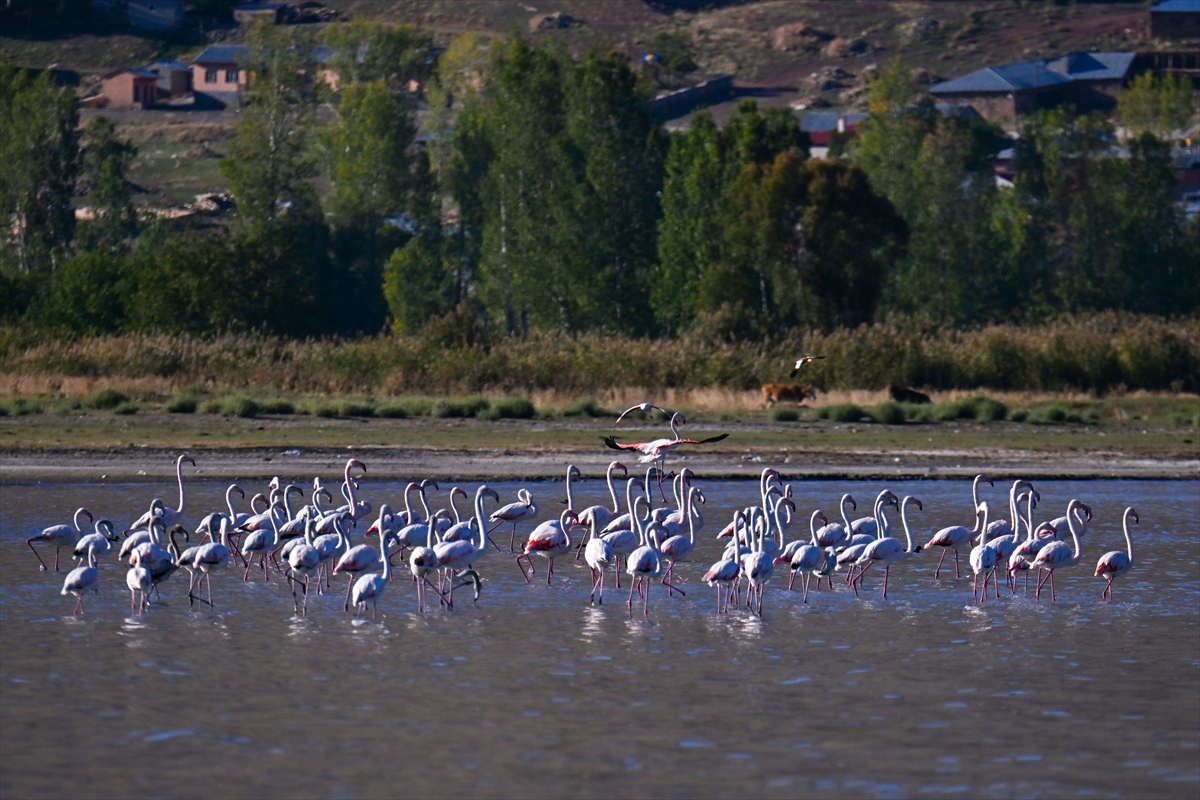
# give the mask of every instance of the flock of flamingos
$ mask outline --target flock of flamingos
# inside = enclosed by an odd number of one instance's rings
[[[98,560],[112,553],[130,565],[126,577],[133,614],[146,611],[150,593],[180,569],[189,575],[188,600],[214,607],[211,576],[235,564],[247,582],[255,569],[268,581],[272,566],[286,578],[297,614],[306,613],[310,582],[318,593],[331,588],[333,577],[348,575],[343,609],[373,613],[393,578],[393,558],[406,559],[419,611],[425,611],[431,588],[439,604],[453,609],[454,589],[471,586],[477,601],[482,583],[478,569],[482,556],[502,549],[491,537],[499,527],[510,526],[509,550],[527,584],[537,574],[533,555],[546,559],[546,583],[551,584],[556,558],[582,559],[592,573],[590,602],[602,605],[607,574],[612,573],[620,590],[622,568],[629,580],[627,606],[632,617],[636,593],[646,616],[654,579],[672,595],[685,592],[675,584],[675,565],[690,558],[703,525],[704,494],[690,469],[664,473],[663,458],[681,445],[714,441],[681,438],[682,414],[671,415],[671,437],[629,445],[606,439],[608,447],[637,452],[648,467],[645,481],[614,460],[605,474],[612,504],[576,508],[571,481],[581,473],[573,464],[566,473],[566,507],[557,518],[538,523],[518,549],[517,527],[535,521],[539,511],[528,489],[519,489],[517,500],[487,512],[486,501],[500,502],[499,494],[484,484],[475,491],[472,514],[461,514],[455,498],[471,499],[459,486],[449,492],[449,509],[430,508],[430,480],[406,485],[402,510],[383,503],[377,512],[357,495],[365,465],[353,457],[346,464],[340,489],[346,503],[332,509],[333,495],[317,477],[306,504],[294,509],[291,498],[305,496],[302,488],[273,479],[267,495],[253,497],[249,513],[235,511],[233,495],[246,496],[236,483],[225,490],[227,510],[210,512],[190,532],[186,526],[182,465],[196,462],[186,454],[177,458],[178,508],[169,508],[159,499],[125,530],[79,507],[71,524],[54,525],[27,540],[44,572],[47,568],[34,543],[55,547],[55,572],[63,547],[80,563],[65,578],[61,595],[76,595],[75,614],[84,613],[83,595],[99,590]],[[921,500],[884,490],[874,499],[871,515],[850,520],[846,508],[857,510],[857,501],[847,493],[839,500],[840,522],[815,509],[809,517],[809,535],[789,542],[787,531],[797,511],[790,485],[784,485],[776,469],[763,469],[755,503],[737,511],[716,537],[729,540],[722,557],[701,578],[716,590],[718,615],[744,605],[761,617],[764,590],[778,569],[789,571],[788,591],[800,576],[805,604],[813,577],[834,589],[834,575],[857,595],[869,570],[883,568],[882,595],[886,599],[891,567],[935,547],[941,550],[935,581],[952,551],[956,577],[961,576],[960,551],[967,550],[976,603],[987,602],[989,582],[997,600],[1001,580],[1014,595],[1022,572],[1027,592],[1030,573],[1037,572],[1036,597],[1048,581],[1055,600],[1054,572],[1082,563],[1081,543],[1093,514],[1087,504],[1073,498],[1060,518],[1035,524],[1033,512],[1041,497],[1030,481],[1016,479],[1008,490],[1008,519],[996,514],[979,497],[980,483],[995,484],[987,475],[976,476],[971,486],[975,525],[943,527],[925,544],[914,544],[907,517],[910,505],[922,509]],[[1134,553],[1128,525],[1140,521],[1132,506],[1122,515],[1127,550],[1104,553],[1094,572],[1107,580],[1101,598],[1111,599],[1114,580],[1134,567]],[[887,508],[898,512],[905,541],[894,536]],[[624,512],[614,478],[617,470],[624,476]],[[351,532],[363,525],[365,542],[353,545]],[[630,413],[658,408],[648,403],[627,409],[618,420]],[[667,504],[664,482],[673,489],[674,505]],[[94,532],[85,531],[83,518],[94,524]],[[655,487],[664,504],[656,507]]]

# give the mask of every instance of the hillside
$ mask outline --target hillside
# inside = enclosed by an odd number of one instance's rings
[[[934,2],[884,2],[880,0],[765,0],[685,11],[701,3],[634,0],[326,0],[324,5],[342,20],[359,17],[431,28],[442,45],[467,31],[499,36],[513,29],[578,50],[591,46],[614,47],[637,57],[651,48],[656,36],[667,33],[689,48],[700,73],[734,73],[738,97],[755,97],[764,105],[801,104],[808,108],[861,106],[864,68],[899,56],[914,66],[925,83],[952,77],[990,64],[1047,57],[1073,50],[1152,48],[1157,44],[1149,38],[1148,3],[979,2],[975,0],[938,0]],[[219,115],[153,111],[120,114],[121,130],[142,148],[134,178],[148,191],[139,200],[146,205],[179,204],[194,194],[220,188],[215,160],[238,118],[232,111]],[[127,29],[72,34],[50,39],[25,38],[8,31],[0,36],[0,56],[27,67],[56,66],[80,73],[82,93],[97,85],[100,75],[119,67],[140,66],[161,57],[188,61],[206,45],[197,32],[175,38],[137,34]],[[228,28],[206,32],[204,40],[237,41],[240,31]],[[294,26],[321,39],[332,23]],[[564,28],[548,21],[535,31],[538,19],[559,12]],[[733,101],[712,108],[719,120],[733,106]]]

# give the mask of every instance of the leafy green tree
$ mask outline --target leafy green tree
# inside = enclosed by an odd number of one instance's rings
[[[1149,72],[1145,72],[1132,79],[1118,98],[1117,117],[1136,134],[1146,132],[1152,133],[1161,138],[1186,127],[1196,114],[1193,81],[1182,75],[1167,75],[1160,78]]]
[[[79,166],[76,97],[69,88],[58,89],[47,70],[33,80],[7,62],[0,62],[0,166],[0,217],[6,221],[0,261],[26,275],[39,270],[53,270],[64,262],[74,233],[74,213],[71,202]]]
[[[63,329],[79,334],[113,333],[122,329],[126,320],[126,304],[129,288],[126,261],[122,255],[105,248],[98,248],[86,252],[67,262],[56,277],[50,294],[38,315],[40,321],[48,327]]]
[[[91,185],[91,206],[93,218],[80,226],[79,245],[85,249],[96,247],[115,249],[123,247],[137,232],[137,215],[133,202],[133,187],[127,175],[138,150],[127,140],[122,140],[117,136],[115,123],[103,116],[97,116],[86,127],[86,145],[83,151],[83,176]]]
[[[348,23],[331,26],[327,40],[332,53],[330,65],[337,74],[340,85],[383,82],[392,91],[404,91],[409,80],[419,78],[431,60],[433,51],[432,32],[404,25],[390,26],[362,18],[355,18]]]

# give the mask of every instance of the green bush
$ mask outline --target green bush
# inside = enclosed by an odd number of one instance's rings
[[[128,396],[114,389],[109,388],[96,391],[83,400],[84,406],[91,409],[102,410],[107,410],[112,409],[129,400]]]
[[[855,404],[847,403],[820,407],[817,410],[817,418],[822,419],[828,419],[837,422],[856,422],[862,419],[867,413],[860,407]]]
[[[198,409],[199,412],[205,414],[220,414],[223,410],[223,404],[221,400],[217,399],[209,399],[199,404]]]
[[[360,401],[342,401],[338,409],[341,416],[348,417],[370,417],[375,416],[375,406],[369,403]]]
[[[112,409],[112,413],[119,415],[129,415],[136,414],[139,410],[139,406],[135,403],[131,401],[127,401],[121,403]]]
[[[562,412],[562,416],[573,417],[589,417],[593,418],[610,416],[610,412],[600,406],[594,398],[586,397],[575,401],[564,408]]]
[[[434,411],[434,403],[427,398],[421,397],[406,397],[400,399],[394,404],[403,410],[406,415],[410,417],[432,416]]]
[[[1043,406],[1033,410],[1029,415],[1028,422],[1037,425],[1062,423],[1068,421],[1069,413],[1067,409],[1057,405],[1051,405],[1049,406]]]
[[[77,399],[64,399],[57,404],[54,410],[56,414],[64,416],[73,414],[82,409],[82,403]]]
[[[1024,422],[1029,418],[1030,414],[1029,409],[1016,409],[1008,416],[1012,421],[1019,422]]]
[[[280,398],[264,401],[261,405],[261,409],[262,413],[282,415],[289,415],[294,414],[296,410],[294,404],[290,401]]]
[[[9,416],[22,416],[32,414],[38,414],[42,412],[42,406],[35,401],[28,400],[23,398],[15,398],[5,403],[0,403],[0,415]]]
[[[376,417],[402,419],[407,418],[408,414],[406,409],[402,403],[389,403],[375,407],[374,413]]]
[[[168,400],[164,405],[164,410],[170,413],[194,413],[197,407],[197,403],[194,397],[190,395],[179,394]]]
[[[258,414],[259,410],[258,404],[250,398],[242,396],[234,396],[226,399],[222,405],[222,413],[227,416],[235,416],[243,418],[253,418]]]
[[[500,418],[523,419],[529,419],[535,416],[536,410],[532,402],[522,397],[508,397],[491,403],[491,408]],[[481,412],[477,412],[477,416],[482,418]]]
[[[901,403],[900,406],[904,412],[906,420],[912,422],[928,422],[934,419],[934,407],[929,404],[923,404]]]
[[[1002,420],[1006,417],[1008,409],[1004,404],[991,398],[979,395],[960,401],[963,406],[970,409],[970,416],[979,422],[985,422]]]
[[[307,408],[309,414],[313,416],[324,418],[330,418],[338,416],[338,409],[333,405],[323,401],[318,401],[309,404]]]
[[[493,421],[501,419],[502,416],[499,410],[493,405],[488,405],[490,406],[477,412],[475,416],[476,419],[486,421]]]
[[[438,401],[434,406],[432,415],[441,418],[462,418],[473,417],[480,411],[489,407],[488,401],[480,397],[470,397],[462,399],[455,399],[447,398]]]
[[[798,421],[800,417],[798,409],[787,407],[774,407],[768,413],[769,419],[779,422],[791,422]]]
[[[208,394],[207,390],[202,384],[193,382],[180,389],[178,393],[179,395],[196,397]]]
[[[906,421],[906,415],[904,410],[898,403],[892,402],[883,402],[868,410],[870,416],[876,423],[883,424],[897,425],[902,424]]]

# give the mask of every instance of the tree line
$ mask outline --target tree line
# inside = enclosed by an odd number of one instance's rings
[[[1185,220],[1179,209],[1163,119],[1193,113],[1176,84],[1142,78],[1121,97],[1121,112],[1136,134],[1121,147],[1107,118],[1058,108],[1021,120],[1016,141],[976,117],[942,113],[914,89],[905,64],[886,65],[869,83],[870,112],[856,137],[837,137],[832,159],[810,160],[808,138],[791,112],[742,101],[723,127],[701,111],[681,133],[666,133],[651,114],[652,80],[623,54],[593,50],[579,56],[518,37],[461,36],[442,52],[422,90],[429,109],[419,136],[416,101],[403,87],[427,69],[434,52],[428,32],[357,21],[333,28],[327,41],[339,80],[335,90],[315,79],[310,47],[267,25],[252,28],[245,70],[252,76],[241,121],[220,165],[236,204],[230,221],[210,227],[151,220],[135,212],[128,172],[137,151],[101,116],[80,132],[74,96],[50,83],[0,63],[0,214],[8,223],[0,250],[0,313],[4,320],[73,333],[261,331],[292,336],[420,331],[436,319],[439,339],[469,344],[484,336],[540,330],[662,336],[698,329],[725,340],[774,338],[789,330],[857,326],[899,311],[951,326],[1044,320],[1048,315],[1110,309],[1166,315],[1194,313],[1200,298],[1200,219]],[[999,188],[992,172],[996,154],[1012,147],[1015,185]],[[84,192],[93,214],[77,223],[71,205]]]

